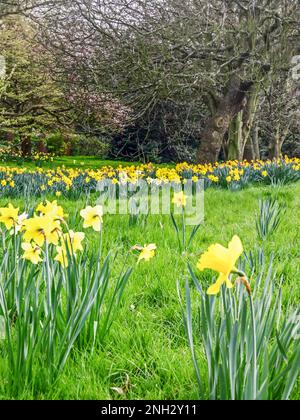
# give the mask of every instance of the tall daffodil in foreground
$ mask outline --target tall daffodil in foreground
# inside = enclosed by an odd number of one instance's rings
[[[236,262],[243,252],[243,247],[240,239],[238,236],[234,236],[228,246],[228,248],[223,247],[222,245],[218,244],[211,245],[205,253],[201,256],[197,266],[199,270],[210,269],[219,272],[219,276],[217,280],[206,292],[210,295],[214,295],[219,293],[221,287],[224,282],[228,288],[232,288],[233,285],[229,278],[231,273],[237,272],[238,270],[235,266]]]
[[[83,227],[86,228],[91,227],[96,231],[100,233],[103,220],[102,218],[103,214],[103,209],[101,205],[94,206],[96,207],[87,206],[85,209],[81,210],[80,215],[83,217],[84,221]]]

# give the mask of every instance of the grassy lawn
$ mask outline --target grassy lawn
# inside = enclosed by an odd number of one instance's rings
[[[237,192],[209,189],[205,194],[205,221],[198,234],[188,255],[180,255],[174,230],[169,216],[149,216],[146,225],[129,226],[128,216],[104,216],[104,249],[118,251],[116,270],[122,265],[131,245],[155,243],[157,247],[156,256],[149,262],[142,261],[136,266],[136,256],[129,254],[128,265],[134,265],[135,269],[126,288],[117,317],[103,346],[95,349],[93,353],[73,352],[64,372],[52,389],[45,389],[44,385],[37,380],[34,387],[24,391],[18,398],[79,399],[198,399],[198,390],[177,296],[176,287],[177,280],[183,281],[187,274],[187,260],[195,267],[198,257],[211,243],[218,242],[226,245],[234,234],[240,235],[246,252],[255,251],[261,246],[264,250],[267,262],[274,253],[274,265],[278,279],[284,275],[283,298],[284,303],[298,304],[300,296],[299,269],[300,255],[300,238],[299,234],[300,222],[300,183],[282,187],[256,187]],[[262,242],[258,239],[255,226],[255,216],[258,209],[258,199],[270,196],[275,197],[286,206],[286,212],[278,230],[267,240]],[[62,200],[60,202],[70,216],[70,225],[74,224],[79,231],[82,227],[78,211],[86,203]],[[0,399],[11,398],[6,389],[6,363],[3,357],[0,361]],[[211,284],[212,275],[206,271],[198,274],[199,281],[206,287]],[[95,233],[89,232],[87,237],[94,249],[98,243]],[[300,380],[293,394],[293,399],[300,399]],[[84,159],[87,165],[97,165],[101,163],[92,159]],[[23,209],[25,204],[20,200],[12,200]],[[113,387],[124,388],[124,394],[120,395]],[[70,160],[64,158],[54,163],[65,164]],[[7,200],[1,200],[0,205],[7,204]],[[26,205],[35,206],[34,200]]]
[[[43,162],[42,165],[43,168],[55,168],[63,166],[63,165],[67,168],[77,168],[96,169],[100,168],[104,166],[109,166],[116,167],[120,165],[124,166],[128,166],[141,164],[141,162],[130,162],[114,160],[106,160],[100,159],[96,157],[90,156],[58,156],[54,158],[53,162]],[[19,164],[15,161],[0,161],[0,166],[7,166],[14,167],[19,166],[34,169],[37,167],[35,163],[30,161],[21,162]],[[170,167],[174,165],[171,164],[163,164],[161,165],[157,164],[156,166]]]

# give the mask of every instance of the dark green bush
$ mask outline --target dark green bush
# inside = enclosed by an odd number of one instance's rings
[[[51,153],[57,155],[61,155],[65,153],[66,146],[64,137],[61,133],[57,132],[50,135],[45,139],[46,146],[48,153]]]
[[[71,139],[68,147],[70,155],[75,155],[96,156],[101,158],[105,158],[108,156],[110,149],[110,143],[106,140],[96,137],[92,137],[76,136]]]

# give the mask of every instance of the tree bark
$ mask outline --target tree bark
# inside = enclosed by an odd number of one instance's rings
[[[281,155],[281,150],[283,142],[281,139],[280,133],[280,129],[279,125],[276,129],[276,132],[272,142],[270,146],[269,153],[269,158],[272,159],[276,159],[280,157]]]
[[[218,101],[215,112],[207,121],[206,125],[202,133],[200,146],[197,152],[197,160],[199,163],[214,162],[218,159],[224,136],[229,129],[232,120],[245,106],[247,102],[246,96],[253,85],[253,81],[243,81],[235,75],[229,80],[225,95]]]
[[[273,141],[269,147],[269,158],[272,159],[277,159],[281,157],[282,153],[282,147],[285,140],[289,132],[290,126],[290,122],[287,122],[284,130],[281,130],[281,124],[279,123],[276,129],[276,132]]]
[[[249,135],[245,148],[243,158],[247,160],[248,161],[255,160],[259,160],[260,158],[259,137],[259,128],[256,124],[252,129],[252,135]]]
[[[21,146],[22,156],[26,156],[31,155],[32,149],[32,143],[30,138],[26,137],[24,137],[21,141]]]
[[[229,149],[228,159],[233,160],[237,159],[237,160],[241,161],[244,159],[250,160],[254,159],[255,154],[254,152],[254,148],[251,136],[250,136],[257,107],[257,98],[258,94],[257,90],[256,85],[253,85],[246,96],[247,102],[243,110],[238,113],[233,119],[230,125],[228,140],[228,151]]]
[[[260,155],[259,138],[259,126],[257,125],[255,125],[253,132],[253,140],[254,154],[254,158],[255,160],[259,160],[260,159]]]
[[[243,121],[242,132],[241,147],[239,159],[240,160],[246,159],[249,160],[255,159],[254,147],[251,136],[251,131],[257,109],[258,101],[258,93],[257,88],[254,84],[252,88],[249,92],[247,99],[247,104],[243,112]]]
[[[241,152],[242,133],[243,131],[243,113],[241,110],[232,121],[229,128],[228,145],[228,157],[227,155],[228,160],[240,160]]]

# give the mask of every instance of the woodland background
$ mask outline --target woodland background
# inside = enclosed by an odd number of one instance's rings
[[[213,162],[219,159],[254,159],[279,157],[282,152],[292,156],[300,156],[299,104],[300,80],[295,77],[300,49],[299,0],[95,0],[36,0],[28,1],[0,0],[0,53],[5,59],[6,71],[0,80],[0,143],[3,148],[12,148],[26,155],[36,151],[59,154],[92,155],[107,158],[161,162],[182,161]]]

